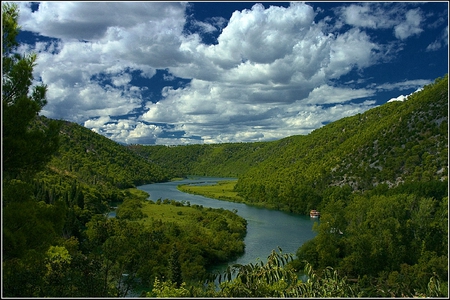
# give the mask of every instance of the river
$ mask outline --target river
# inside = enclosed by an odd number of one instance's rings
[[[247,220],[247,234],[244,241],[245,245],[245,253],[235,260],[225,264],[215,266],[211,271],[224,271],[229,264],[242,264],[255,263],[261,260],[265,262],[272,250],[278,251],[278,247],[282,248],[283,253],[291,253],[295,255],[298,248],[305,242],[315,237],[316,233],[312,231],[313,224],[318,219],[312,219],[308,216],[301,216],[284,212],[251,206],[246,204],[224,201],[186,193],[179,191],[176,186],[183,184],[213,184],[222,180],[229,180],[233,178],[200,177],[196,177],[179,181],[142,185],[137,188],[150,194],[149,199],[154,201],[167,199],[181,201],[183,200],[188,201],[192,204],[203,205],[204,207],[221,208],[229,210],[237,209],[237,214]]]

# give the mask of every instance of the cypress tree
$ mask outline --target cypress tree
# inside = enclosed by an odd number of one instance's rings
[[[169,263],[168,268],[169,266],[169,278],[172,282],[176,284],[176,285],[178,289],[181,285],[182,281],[182,276],[181,265],[179,261],[179,253],[175,243],[174,244],[170,255],[168,263]]]

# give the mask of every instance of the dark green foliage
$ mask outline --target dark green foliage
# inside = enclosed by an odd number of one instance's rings
[[[119,206],[116,212],[116,217],[119,219],[137,220],[143,218],[144,214],[141,209],[142,207],[142,200],[129,198],[130,199],[125,199],[123,203]]]
[[[56,121],[60,127],[61,144],[58,150],[48,163],[46,169],[40,172],[32,183],[35,197],[50,204],[60,200],[65,204],[66,210],[64,219],[65,224],[61,234],[66,237],[74,236],[81,238],[81,234],[86,228],[86,224],[95,214],[106,214],[111,206],[129,199],[118,216],[125,219],[137,219],[143,217],[141,211],[132,209],[140,203],[121,189],[145,183],[160,182],[168,179],[166,173],[159,167],[148,162],[122,146],[77,124],[61,121]],[[43,118],[41,123],[45,126],[48,120]]]
[[[78,180],[90,185],[102,185],[109,184],[113,187],[122,189],[144,184],[168,180],[167,172],[162,169],[158,166],[149,162],[123,146],[115,142],[88,129],[74,123],[59,121],[61,125],[61,145],[57,154],[53,159],[50,164],[51,169],[61,175],[69,175],[76,176]]]
[[[440,201],[433,198],[427,198],[413,194],[394,193],[396,189],[392,189],[392,195],[355,195],[346,203],[339,201],[335,203],[331,202],[322,210],[320,224],[317,228],[318,234],[314,239],[306,243],[298,250],[297,255],[300,259],[307,259],[315,267],[321,269],[331,266],[351,278],[358,280],[359,286],[380,296],[413,296],[416,292],[426,293],[429,280],[433,276],[443,283],[448,282],[448,218],[447,197],[440,196]],[[399,186],[397,192],[405,190]],[[387,294],[379,294],[383,289]]]
[[[64,221],[61,216],[65,213],[65,207],[60,203],[46,203],[34,197],[32,180],[40,170],[43,170],[57,148],[59,139],[58,135],[59,129],[58,125],[51,121],[45,127],[37,116],[45,103],[46,86],[41,84],[31,88],[33,78],[32,74],[36,59],[35,53],[25,56],[15,53],[17,45],[16,38],[19,31],[17,23],[18,15],[18,8],[16,4],[2,3],[2,40],[3,44],[2,63],[2,177],[2,272],[2,281],[4,290],[8,296],[21,296],[25,294],[32,296],[38,295],[39,291],[37,287],[43,284],[42,280],[45,269],[43,262],[46,250],[56,241],[63,227]]]
[[[168,171],[172,177],[183,177],[189,175],[237,177],[245,173],[250,167],[255,165],[271,153],[265,150],[269,143],[263,142],[257,142],[255,143],[231,143],[204,145],[163,146],[154,146],[132,145],[128,146],[128,148]]]
[[[176,244],[174,244],[172,248],[168,262],[169,272],[169,280],[171,280],[171,282],[175,283],[178,289],[181,285],[183,281],[182,275],[181,266],[179,259],[179,253]]]
[[[58,125],[54,122],[49,122],[48,127],[43,127],[36,117],[46,102],[46,85],[32,86],[33,76],[32,72],[35,65],[36,55],[23,56],[16,53],[17,47],[16,37],[20,29],[17,24],[18,14],[18,9],[16,4],[7,3],[2,5],[2,42],[3,46],[2,61],[2,143],[3,151],[2,156],[3,178],[6,180],[14,178],[30,178],[38,171],[42,169],[50,159],[52,153],[58,148]]]
[[[294,270],[285,266],[293,258],[289,255],[285,255],[279,254],[274,251],[268,256],[267,263],[260,262],[255,264],[237,265],[230,266],[223,274],[224,280],[222,280],[222,273],[219,277],[220,289],[220,295],[224,297],[285,297],[290,294],[293,295],[298,282],[298,276]]]
[[[406,277],[398,273],[391,274],[387,277],[382,275],[369,288],[363,283],[368,281],[367,276],[357,281],[350,279],[337,270],[331,267],[327,267],[321,270],[315,270],[309,263],[305,263],[303,274],[307,278],[303,281],[299,279],[298,272],[293,267],[291,255],[282,254],[280,249],[280,253],[273,252],[268,256],[267,263],[261,263],[230,266],[225,272],[219,275],[220,284],[218,288],[211,284],[204,286],[189,286],[184,283],[180,286],[176,286],[169,280],[162,282],[156,279],[153,291],[145,295],[149,297],[224,297],[228,298],[237,297],[277,297],[308,298],[322,298],[353,297],[357,298],[366,297],[446,297],[445,288],[437,276],[433,275],[429,276],[422,290],[408,290],[408,279],[413,277]]]

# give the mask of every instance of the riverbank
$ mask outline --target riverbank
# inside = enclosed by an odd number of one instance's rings
[[[195,195],[199,195],[210,198],[220,200],[227,201],[244,204],[260,208],[282,211],[292,213],[287,210],[281,209],[275,205],[272,204],[262,203],[261,202],[255,203],[247,201],[237,193],[234,189],[237,182],[237,179],[233,180],[226,180],[211,184],[212,183],[190,183],[178,185],[177,188],[179,191]]]

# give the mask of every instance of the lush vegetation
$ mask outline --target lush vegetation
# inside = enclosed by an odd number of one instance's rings
[[[314,270],[310,264],[305,264],[304,273],[308,278],[303,281],[298,278],[298,273],[292,263],[293,259],[291,255],[282,253],[280,248],[280,253],[273,252],[269,255],[266,263],[230,266],[220,277],[220,283],[217,289],[212,283],[204,287],[183,285],[178,286],[170,280],[162,281],[156,279],[153,290],[145,295],[149,297],[264,297],[323,298],[352,297],[361,298],[376,295],[393,297],[397,296],[408,297],[442,297],[442,290],[446,290],[435,276],[430,278],[423,292],[417,291],[410,295],[396,293],[388,288],[382,283],[368,293],[367,289],[361,288],[357,282],[351,281],[345,276],[340,275],[338,271],[330,267],[326,268],[319,272]]]
[[[431,276],[437,278],[443,283],[448,283],[448,198],[445,186],[428,185],[433,194],[440,190],[441,194],[435,198],[413,191],[417,188],[426,188],[426,185],[417,184],[406,187],[402,186],[386,193],[387,186],[362,194],[350,194],[336,188],[336,193],[321,212],[321,222],[317,227],[318,235],[303,245],[297,252],[298,259],[308,261],[314,268],[319,270],[331,266],[347,277],[355,280],[368,296],[412,296],[418,291],[425,292]],[[446,287],[442,285],[441,295],[447,295]]]
[[[60,125],[60,146],[58,151],[53,159],[50,163],[50,168],[59,175],[65,175],[76,174],[77,178],[86,183],[95,185],[102,184],[106,185],[113,184],[107,188],[127,188],[148,183],[166,181],[169,179],[167,172],[157,165],[148,162],[129,150],[125,147],[99,134],[95,134],[90,130],[74,123],[59,121]]]
[[[239,196],[237,192],[234,189],[237,180],[226,180],[224,181],[220,181],[216,184],[206,185],[200,185],[184,184],[177,187],[179,190],[187,193],[203,195],[203,196],[216,199],[237,202],[244,202],[243,198]]]
[[[213,145],[163,146],[121,145],[76,124],[42,117],[39,113],[46,103],[46,85],[32,86],[36,55],[17,55],[18,12],[16,4],[2,4],[3,51],[2,62],[3,155],[2,202],[2,277],[3,297],[119,297],[144,287],[150,287],[145,296],[234,297],[321,297],[448,296],[448,75],[440,78],[403,102],[388,103],[361,114],[331,123],[305,136],[293,136],[278,141]],[[317,237],[300,247],[295,257],[271,252],[266,264],[234,265],[220,276],[220,286],[203,285],[210,264],[231,259],[243,252],[246,222],[233,212],[164,199],[148,201],[148,195],[134,188],[140,184],[164,181],[188,175],[239,177],[237,181],[208,187],[209,196],[224,200],[239,201],[302,214],[314,208],[321,211],[321,219],[316,227]],[[298,279],[298,273],[303,267],[310,278],[304,282]],[[117,205],[116,218],[108,217],[109,210]],[[191,191],[199,193],[196,186],[184,186]]]
[[[402,183],[416,182],[443,181],[448,180],[448,75],[423,88],[423,90],[412,95],[405,102],[391,102],[358,115],[339,120],[314,131],[306,136],[293,136],[273,143],[277,150],[275,154],[241,176],[236,186],[236,191],[249,202],[261,202],[268,206],[305,214],[311,209],[321,209],[327,204],[322,200],[329,186],[350,186],[353,191],[362,191],[369,190],[380,184],[387,184],[390,188]]]
[[[137,153],[151,162],[160,166],[169,173],[171,177],[184,177],[188,175],[211,176],[237,177],[243,174],[252,166],[256,166],[267,157],[271,155],[270,143],[264,142],[256,142],[254,143],[233,143],[194,145],[166,146],[159,146],[129,145],[128,148]]]

